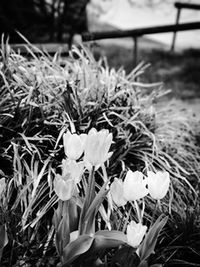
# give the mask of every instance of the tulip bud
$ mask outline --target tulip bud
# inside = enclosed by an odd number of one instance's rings
[[[159,200],[165,197],[169,188],[170,181],[169,174],[167,171],[163,172],[159,171],[157,173],[151,172],[153,171],[148,171],[147,174],[147,183],[150,195],[151,195],[151,197],[157,200]]]
[[[74,179],[71,178],[65,179],[60,175],[58,174],[56,174],[54,181],[54,190],[56,194],[60,200],[64,201],[68,200],[74,195],[75,189],[76,184]]]
[[[78,237],[79,233],[77,229],[76,231],[71,232],[70,235],[70,242],[71,242],[75,241]]]
[[[113,200],[118,207],[123,206],[128,202],[124,199],[124,193],[123,184],[122,180],[115,178],[113,182],[110,187],[110,192]]]
[[[98,132],[97,131],[96,129],[92,128],[89,132],[87,138],[86,137],[85,150],[85,158],[84,156],[85,166],[90,170],[93,166],[97,169],[112,155],[111,151],[110,153],[108,152],[110,148],[112,141],[112,135],[108,130],[104,129]]]
[[[75,134],[71,134],[68,130],[67,133],[63,134],[63,140],[65,153],[67,157],[73,160],[76,160],[80,158],[83,153],[84,149],[84,144],[86,135],[84,134],[79,135]]]
[[[147,226],[143,225],[140,223],[136,223],[135,221],[131,221],[129,225],[127,227],[127,243],[131,246],[135,248],[139,246],[143,239],[144,235],[145,235],[147,230]]]
[[[133,172],[130,170],[129,170],[126,175],[124,182],[124,198],[128,201],[132,201],[137,200],[142,198],[148,194],[148,190],[146,187],[146,180],[143,179],[143,175],[141,172],[137,171]]]
[[[6,186],[5,178],[1,178],[0,181],[0,198],[1,196],[1,195],[3,192]]]

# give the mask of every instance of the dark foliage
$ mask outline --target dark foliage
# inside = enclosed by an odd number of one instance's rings
[[[61,41],[65,38],[65,40],[70,42],[71,36],[75,33],[80,33],[87,30],[87,24],[86,13],[85,9],[88,2],[88,0],[52,0],[51,2],[44,0],[2,0],[0,3],[0,34],[4,33],[6,36],[10,36],[10,42],[24,42],[19,36],[16,31],[20,32],[25,36],[32,42]]]

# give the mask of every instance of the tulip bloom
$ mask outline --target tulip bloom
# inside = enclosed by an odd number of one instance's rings
[[[131,246],[135,248],[139,246],[143,239],[144,235],[145,235],[147,230],[147,226],[143,225],[140,223],[136,223],[135,221],[131,221],[129,225],[127,227],[127,243]]]
[[[118,207],[123,206],[127,203],[127,200],[125,200],[124,195],[124,191],[123,184],[122,180],[115,178],[113,182],[110,187],[110,190],[111,196],[113,200]]]
[[[84,163],[83,161],[77,162],[75,160],[65,159],[63,160],[62,161],[62,176],[65,177],[68,175],[72,177],[71,178],[75,180],[76,183],[80,182],[81,176],[83,173],[84,167]]]
[[[96,129],[92,128],[89,132],[86,139],[85,146],[85,157],[84,155],[85,166],[89,169],[90,169],[94,166],[96,170],[97,169],[112,155],[112,152],[108,152],[110,148],[112,141],[113,136],[112,135],[108,130],[104,129],[98,132]]]
[[[56,194],[60,200],[64,201],[68,200],[74,195],[75,189],[76,184],[74,179],[70,178],[65,180],[61,175],[57,174],[56,175],[54,181],[54,190]]]
[[[65,153],[67,157],[73,160],[76,160],[80,158],[83,153],[84,149],[84,145],[86,136],[86,134],[76,135],[78,134],[71,134],[68,130],[66,134],[65,132],[63,135],[63,140]]]
[[[148,194],[148,190],[146,187],[146,180],[143,179],[143,175],[141,172],[137,171],[133,172],[130,170],[129,170],[126,175],[124,182],[124,198],[128,201],[133,201],[138,200],[142,198]]]
[[[83,172],[84,164],[83,162],[78,162],[68,159],[62,161],[62,175],[56,174],[56,176],[54,180],[54,190],[58,197],[63,201],[68,200],[75,194],[77,187],[77,183],[80,182],[80,179]]]
[[[168,191],[170,183],[169,173],[167,171],[163,172],[159,171],[155,173],[151,171],[148,171],[147,174],[147,183],[150,195],[151,195],[151,197],[157,200],[164,198]]]

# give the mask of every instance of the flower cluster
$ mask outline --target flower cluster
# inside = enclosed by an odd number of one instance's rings
[[[126,243],[136,249],[140,246],[147,231],[147,226],[142,223],[145,206],[144,197],[149,195],[158,201],[166,195],[169,188],[170,180],[168,172],[147,172],[147,177],[144,176],[142,172],[137,171],[133,172],[129,170],[126,175],[124,181],[120,179],[115,178],[113,182],[110,186],[110,191],[109,193],[108,181],[104,181],[104,184],[98,193],[95,192],[95,178],[94,174],[111,156],[113,152],[109,152],[112,143],[113,137],[109,131],[104,129],[99,131],[93,128],[86,134],[73,134],[68,131],[63,136],[64,149],[66,157],[62,162],[62,174],[56,174],[54,181],[54,190],[59,200],[58,207],[54,217],[54,222],[56,229],[58,239],[57,244],[60,255],[65,251],[67,257],[67,250],[72,251],[74,244],[81,242],[83,251],[85,251],[85,244],[90,244],[88,248],[92,245],[91,240],[95,238],[95,244],[99,243],[106,245],[108,239],[112,247],[116,242],[116,235],[119,239],[118,241],[120,245]],[[134,221],[130,221],[126,230],[126,234],[118,231],[106,230],[95,233],[95,217],[99,209],[107,220],[111,217],[105,215],[106,210],[102,210],[103,207],[102,202],[106,196],[112,211],[112,200],[118,206],[124,206],[129,202],[135,205],[133,209],[137,211],[138,223]],[[87,186],[80,214],[80,217],[76,205],[76,199],[71,197],[78,195],[78,185],[86,168],[89,172]],[[76,211],[72,216],[72,222],[77,221],[77,226],[72,226],[69,222],[65,225],[63,221],[64,218],[68,221],[70,217],[60,217],[62,213],[66,215],[66,209]],[[157,221],[157,230],[163,224],[163,220]],[[142,198],[142,210],[137,202]],[[68,237],[63,239],[61,237],[65,231]],[[151,232],[151,227],[148,232],[147,237]]]
[[[168,191],[170,182],[169,173],[165,171],[165,172],[158,171],[157,173],[150,171],[147,172],[147,177],[145,178],[142,172],[137,171],[133,172],[129,170],[126,175],[124,182],[122,182],[122,180],[115,178],[113,183],[111,184],[110,189],[113,200],[116,204],[118,206],[123,206],[129,201],[133,201],[138,200],[144,197],[149,193],[151,197],[157,200],[164,198]]]
[[[139,223],[131,221],[127,228],[127,243],[133,247],[138,247],[140,244],[147,230],[147,226],[142,225],[142,217],[141,213],[137,204],[137,200],[144,198],[148,193],[154,199],[159,200],[165,197],[169,188],[170,183],[169,172],[163,172],[159,171],[155,173],[151,171],[147,171],[147,178],[141,172],[137,171],[133,172],[129,170],[126,175],[124,181],[116,178],[114,180],[110,187],[111,196],[116,205],[120,207],[126,205],[126,203],[134,201],[138,215]]]
[[[63,201],[68,200],[76,193],[77,189],[77,185],[80,181],[82,175],[84,171],[84,167],[90,171],[93,167],[96,171],[105,161],[107,161],[113,153],[109,151],[112,141],[112,135],[109,131],[104,129],[100,131],[95,130],[97,129],[92,128],[88,134],[81,134],[79,135],[75,133],[73,134],[68,131],[63,135],[64,151],[67,158],[62,161],[62,175],[56,174],[54,181],[54,190],[58,197]]]

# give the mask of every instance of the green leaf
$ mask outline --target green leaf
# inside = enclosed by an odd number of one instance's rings
[[[98,210],[104,199],[105,198],[108,191],[106,188],[106,187],[108,183],[107,181],[101,188],[97,195],[95,197],[82,218],[80,221],[79,227],[80,231],[80,234],[89,234],[94,233],[94,223],[96,214],[98,211]]]
[[[6,246],[8,242],[8,238],[6,229],[6,225],[4,224],[5,225],[0,225],[0,261],[1,259],[4,247]]]
[[[86,193],[83,205],[81,212],[79,223],[79,231],[80,235],[85,234],[84,228],[85,229],[86,227],[86,222],[84,222],[84,219],[89,207],[90,206],[92,202],[95,197],[95,181],[94,172],[94,168],[92,168],[91,172],[90,170],[89,179],[88,177],[89,182]]]
[[[86,212],[85,219],[88,220],[88,219],[95,210],[95,215],[103,201],[108,192],[108,189],[107,191],[106,187],[108,183],[107,181],[102,187],[98,193],[89,207],[88,211]]]
[[[95,233],[95,237],[93,245],[95,250],[110,248],[118,247],[119,246],[127,243],[127,238],[125,234],[123,232],[115,230],[110,231],[108,230],[103,230]]]
[[[149,267],[148,262],[145,260],[143,260],[139,265],[138,267]]]
[[[94,240],[94,236],[87,235],[84,235],[80,236],[74,241],[70,243],[64,248],[63,253],[63,263],[62,267],[68,267],[70,263],[71,263],[78,257],[89,250]]]
[[[159,234],[162,229],[166,223],[168,219],[168,216],[162,218],[163,216],[162,214],[156,221],[150,229],[145,237],[145,238],[139,248],[139,256],[141,260],[141,262],[145,261],[154,251]]]
[[[81,209],[79,205],[77,203],[78,199],[74,197],[69,200],[68,214],[65,215],[68,216],[69,216],[69,225],[70,233],[74,231],[78,230],[79,219],[81,211]]]
[[[57,242],[61,243],[60,244],[61,253],[62,255],[62,252],[65,246],[69,243],[70,239],[70,235],[69,222],[69,218],[62,218],[62,219],[59,225],[56,238]]]
[[[54,225],[55,229],[57,229],[59,225],[62,218],[63,206],[63,201],[61,200],[58,201],[58,206],[56,210],[54,210],[53,220],[52,221]]]
[[[68,200],[66,201],[60,201],[59,200],[57,209],[54,213],[53,221],[55,229],[56,234],[55,239],[55,244],[59,255],[62,255],[64,247],[69,243],[70,239],[70,233],[69,214],[69,202]]]

